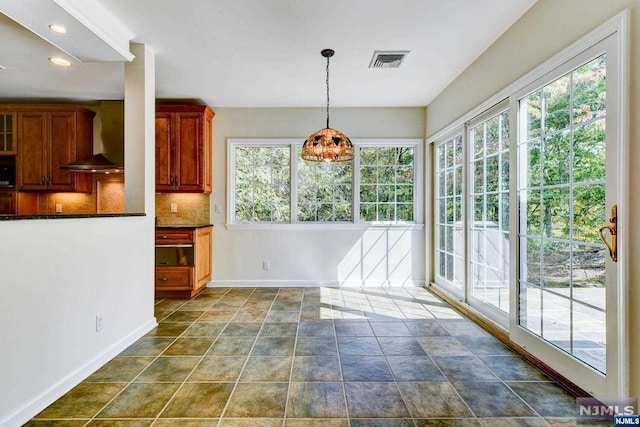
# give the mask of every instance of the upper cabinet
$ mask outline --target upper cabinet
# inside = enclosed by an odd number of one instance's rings
[[[23,191],[91,192],[91,178],[58,168],[62,165],[91,156],[93,151],[93,112],[77,105],[24,105],[0,105],[0,114],[14,115],[16,124],[13,135],[17,151],[16,174],[16,190]],[[6,114],[7,109],[12,111]]]
[[[199,105],[157,105],[155,123],[156,131],[156,192],[174,192],[211,193],[212,183],[212,121],[214,114],[207,106]]]
[[[15,132],[16,114],[12,112],[2,113],[0,111],[0,155],[12,155],[16,154],[16,141]]]

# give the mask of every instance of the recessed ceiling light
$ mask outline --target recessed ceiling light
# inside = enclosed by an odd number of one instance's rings
[[[52,63],[56,65],[65,67],[69,67],[73,64],[71,62],[65,59],[58,57],[51,57],[47,59]]]
[[[64,26],[56,24],[52,24],[48,27],[53,31],[57,33],[64,34],[68,33],[67,32],[67,30]]]

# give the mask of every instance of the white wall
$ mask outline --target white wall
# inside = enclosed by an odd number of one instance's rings
[[[325,126],[325,110],[321,108],[219,108],[215,110],[213,139],[213,191],[211,197],[211,209],[214,226],[213,253],[213,284],[259,285],[359,283],[364,280],[370,283],[414,284],[424,282],[424,230],[388,230],[384,229],[356,230],[280,230],[242,231],[226,229],[226,176],[227,138],[300,138],[302,142],[308,135]],[[342,131],[351,138],[424,138],[425,108],[336,108],[331,110],[331,126]],[[269,260],[272,268],[267,271],[262,269],[262,260]],[[215,213],[215,204],[222,204],[222,213]]]
[[[629,316],[628,329],[630,337],[630,396],[640,396],[640,310],[635,309],[640,306],[640,263],[636,262],[640,255],[640,197],[634,197],[640,185],[640,169],[636,165],[640,159],[640,104],[640,84],[638,80],[640,67],[640,0],[539,0],[533,7],[489,48],[427,107],[427,135],[433,134],[478,105],[593,29],[616,15],[626,8],[630,8],[630,39],[629,136],[630,173],[627,178],[629,191],[634,195],[626,201],[630,221],[626,224],[629,262],[627,282],[628,290]]]
[[[25,422],[38,411],[119,352],[155,324],[153,309],[153,218],[149,216],[138,217],[0,221],[0,341],[0,425],[13,426]],[[105,329],[96,333],[96,314],[104,315]]]
[[[103,218],[25,219],[0,221],[0,367],[0,427],[21,425],[92,373],[156,325],[153,309],[154,297],[154,191],[155,187],[154,56],[144,45],[133,45],[132,49],[138,59],[125,65],[125,130],[127,157],[125,181],[128,212],[146,213],[141,216]],[[96,331],[96,318],[99,314],[104,320],[104,330]]]

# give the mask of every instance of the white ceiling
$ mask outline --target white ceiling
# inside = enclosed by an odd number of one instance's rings
[[[536,0],[154,0],[96,0],[135,35],[133,41],[147,44],[156,55],[156,97],[162,99],[182,99],[197,100],[213,107],[296,107],[323,106],[325,102],[325,59],[319,54],[322,49],[331,48],[337,51],[330,64],[331,106],[425,106],[527,10]],[[0,71],[0,100],[60,100],[87,101],[123,98],[123,62],[82,62],[74,60],[71,68],[59,68],[48,63],[47,57],[66,54],[0,13],[0,65],[7,68]],[[368,69],[374,50],[411,50],[400,69]]]

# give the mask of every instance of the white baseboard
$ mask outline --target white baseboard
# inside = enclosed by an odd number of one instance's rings
[[[136,341],[147,333],[157,325],[156,319],[153,318],[136,329],[123,338],[112,345],[96,357],[75,370],[22,406],[4,418],[0,420],[0,427],[12,427],[21,426],[85,379]]]
[[[418,287],[425,286],[425,280],[368,280],[364,281],[358,280],[350,280],[344,281],[332,280],[328,281],[310,280],[213,280],[207,284],[207,287],[369,287]]]

